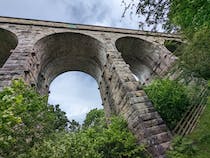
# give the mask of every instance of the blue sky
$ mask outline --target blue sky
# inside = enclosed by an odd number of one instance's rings
[[[73,72],[62,73],[64,74],[60,75],[54,79],[50,86],[50,90],[49,103],[54,104],[58,103],[59,104],[60,104],[62,109],[68,114],[69,119],[74,119],[81,122],[84,118],[87,112],[95,108],[103,108],[101,104],[102,104],[100,94],[98,89],[98,85],[94,78],[89,75],[85,73],[76,71],[71,71]]]
[[[122,0],[55,0],[0,0],[0,16],[4,16],[24,18],[44,20],[63,22],[85,24],[104,26],[117,27],[123,28],[138,29],[138,19],[135,15],[131,17],[128,13],[125,18],[121,18],[123,12],[124,6],[121,4]],[[50,90],[49,103],[54,104],[60,104],[62,109],[66,112],[69,119],[74,119],[80,122],[85,118],[85,114],[91,109],[96,108],[103,108],[101,105],[101,100],[96,81],[89,75],[81,72],[67,72],[59,76],[52,82],[50,86]],[[127,0],[128,3],[131,0]]]

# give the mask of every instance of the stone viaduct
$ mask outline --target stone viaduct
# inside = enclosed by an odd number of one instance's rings
[[[164,157],[164,151],[168,148],[171,137],[170,132],[142,89],[142,85],[149,83],[155,76],[164,76],[164,75],[176,59],[169,50],[164,47],[164,40],[173,40],[180,41],[180,37],[177,35],[147,32],[137,30],[133,30],[103,27],[54,22],[0,17],[0,88],[9,85],[13,79],[22,78],[30,85],[36,87],[37,91],[43,94],[48,94],[49,86],[52,80],[61,73],[68,71],[81,71],[89,74],[95,78],[98,84],[104,108],[107,116],[114,114],[120,114],[127,120],[129,128],[135,135],[140,143],[145,143],[149,152],[155,157],[159,158]],[[137,81],[133,74],[138,77],[139,81]]]

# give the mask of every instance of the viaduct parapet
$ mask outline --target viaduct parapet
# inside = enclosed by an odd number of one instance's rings
[[[149,152],[155,157],[159,158],[164,157],[164,151],[168,148],[171,137],[170,132],[163,121],[142,89],[142,85],[149,83],[155,76],[163,76],[177,58],[163,45],[166,40],[172,40],[181,41],[178,35],[159,33],[146,32],[137,30],[133,30],[114,28],[83,25],[43,21],[12,18],[0,17],[0,89],[9,85],[13,79],[22,78],[30,85],[36,87],[37,91],[43,94],[47,94],[49,90],[49,86],[52,80],[61,73],[68,71],[81,71],[87,73],[95,78],[98,84],[105,112],[108,118],[112,114],[122,115],[127,120],[129,128],[135,135],[140,143],[145,143]]]

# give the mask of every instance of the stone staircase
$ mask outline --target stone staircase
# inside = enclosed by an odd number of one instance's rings
[[[136,133],[137,138],[139,136],[140,143],[146,144],[147,145],[147,149],[149,153],[152,153],[153,157],[158,158],[164,158],[165,156],[165,151],[169,148],[170,144],[170,139],[171,141],[172,136],[164,122],[155,109],[150,101],[146,99],[148,101],[144,102],[144,105],[140,105],[142,104],[136,100],[142,100],[137,98],[140,98],[138,97],[134,99],[138,102],[136,102],[132,105],[136,107],[136,111],[142,111],[140,112],[141,114],[135,119],[131,119],[137,124],[133,123],[133,124],[132,130],[133,129],[137,131],[140,131],[137,129],[142,128],[144,132],[145,133],[143,137],[141,133],[137,133],[134,131],[132,132]],[[140,121],[136,121],[141,119],[142,124],[139,124]],[[141,90],[139,92],[137,91],[134,93],[139,94]]]
[[[151,117],[146,119],[144,119],[144,126],[146,129],[147,133],[148,133],[151,135],[147,137],[145,141],[148,141],[144,143],[147,144],[152,145],[150,148],[150,146],[147,148],[150,153],[156,153],[158,150],[158,155],[153,155],[158,158],[164,157],[165,151],[169,147],[171,138],[171,134],[169,133],[167,128],[164,122],[161,118],[153,118],[153,116],[158,115],[157,112],[151,112],[153,113],[149,113]],[[143,139],[142,141],[144,141]]]

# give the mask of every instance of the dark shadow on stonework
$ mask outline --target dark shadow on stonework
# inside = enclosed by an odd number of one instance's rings
[[[16,48],[15,47],[17,46],[18,42],[16,35],[11,32],[4,29],[0,28],[0,68],[3,67],[4,64],[9,57],[11,53],[11,50]]]
[[[181,54],[180,52],[182,52],[180,50],[183,44],[183,43],[178,41],[172,40],[165,40],[164,45],[167,49],[175,55],[178,56],[182,55]]]
[[[105,63],[106,58],[105,51],[104,47],[102,43],[96,39],[87,35],[82,34],[78,33],[64,32],[66,33],[58,33],[47,36],[38,41],[35,46],[36,55],[39,61],[40,61],[38,70],[36,75],[37,79],[37,88],[42,94],[46,92],[49,87],[49,85],[54,78],[60,74],[69,71],[81,71],[86,73],[94,77],[99,84],[101,78],[102,68]]]
[[[130,67],[131,71],[132,71],[142,84],[148,83],[151,77],[152,77],[156,75],[156,70],[154,69],[158,66],[160,59],[160,52],[161,52],[160,48],[147,41],[138,38],[130,37],[121,37],[123,38],[119,38],[116,42],[116,46],[118,50],[118,51],[122,53],[122,56],[126,63],[130,65]]]
[[[106,54],[104,46],[100,41],[90,36],[78,33],[65,32],[63,33],[57,33],[46,36],[41,39],[36,43],[34,48],[37,61],[34,65],[39,65],[37,69],[34,74],[35,78],[36,78],[35,82],[37,89],[41,94],[45,94],[49,93],[49,87],[52,81],[58,76],[66,72],[73,71],[78,71],[83,72],[93,77],[97,83],[100,88],[100,83],[102,79],[102,69],[105,64],[106,60]],[[70,87],[67,91],[61,93],[71,93],[72,89]],[[105,93],[100,91],[101,99]],[[84,98],[92,94],[84,94],[83,98]],[[61,84],[67,85],[72,83],[62,83]],[[85,102],[81,110],[85,108]],[[82,93],[86,90],[81,88]],[[83,82],[82,80],[77,82]],[[86,86],[89,87],[88,83]],[[93,105],[96,106],[101,106],[99,105]]]

